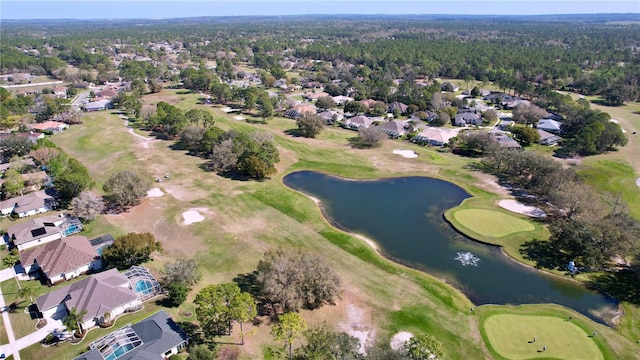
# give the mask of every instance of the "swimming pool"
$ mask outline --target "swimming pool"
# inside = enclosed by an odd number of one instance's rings
[[[153,290],[153,285],[150,281],[144,280],[137,280],[135,284],[134,291],[137,293],[141,293],[146,295],[150,294]]]
[[[115,360],[117,359],[128,352],[134,349],[136,347],[132,344],[119,345],[118,343],[112,345],[112,352],[103,359],[108,360]]]

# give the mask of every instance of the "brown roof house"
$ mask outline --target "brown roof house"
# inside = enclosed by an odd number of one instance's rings
[[[39,131],[41,132],[46,131],[50,131],[54,133],[58,133],[64,131],[64,130],[69,128],[69,125],[66,124],[61,122],[55,121],[47,121],[43,122],[30,125],[30,128],[35,131]]]
[[[4,238],[7,243],[11,243],[21,251],[35,246],[42,245],[61,238],[63,233],[59,227],[64,223],[65,219],[59,216],[52,215],[38,218],[14,225],[8,228]]]
[[[353,130],[358,130],[362,127],[367,128],[372,125],[374,121],[373,119],[366,116],[361,115],[349,118],[343,120],[342,125],[346,128]]]
[[[82,320],[83,328],[87,329],[99,324],[108,312],[112,319],[128,310],[132,310],[139,307],[142,303],[137,294],[131,287],[128,277],[114,269],[95,274],[70,285],[58,289],[37,298],[36,303],[44,318],[62,319],[67,315],[69,310],[75,308],[78,313],[86,312]]]
[[[102,266],[99,254],[97,252],[86,237],[77,235],[55,240],[44,245],[29,249],[22,252],[20,257],[20,261],[26,273],[33,277],[44,276],[50,284],[54,284],[74,278],[91,271],[99,270]]]
[[[396,139],[405,134],[406,132],[404,123],[396,121],[389,121],[380,125],[380,129],[391,138]]]
[[[58,204],[56,200],[50,195],[46,194],[45,190],[41,190],[24,195],[4,200],[5,201],[0,202],[0,212],[4,215],[8,215],[14,213],[20,218],[28,216],[36,215],[41,213],[50,211],[56,208]]]

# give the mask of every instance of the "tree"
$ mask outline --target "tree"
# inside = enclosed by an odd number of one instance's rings
[[[167,289],[169,296],[168,294],[167,300],[168,306],[173,307],[177,307],[181,305],[186,299],[189,291],[189,289],[186,285],[179,283],[170,283],[163,285],[166,291]]]
[[[20,261],[20,256],[16,254],[7,254],[7,255],[3,257],[2,262],[4,266],[8,267],[12,267],[17,263]]]
[[[443,111],[439,111],[437,115],[430,123],[434,126],[443,126],[448,124],[451,123],[451,118],[450,116],[447,112]]]
[[[192,154],[197,154],[205,150],[202,146],[202,141],[205,129],[197,126],[190,126],[183,131],[180,135],[179,139],[176,143],[176,147],[179,149],[186,150]]]
[[[494,109],[487,109],[482,115],[483,121],[488,122],[494,122],[498,120],[498,115],[496,110]]]
[[[210,350],[207,345],[199,344],[197,345],[193,345],[189,347],[189,355],[186,360],[211,360],[216,358],[215,352]]]
[[[9,135],[11,136],[4,137],[0,139],[0,147],[3,151],[3,156],[5,159],[9,159],[15,156],[23,156],[27,154],[32,148],[33,144],[27,138],[19,136],[13,135]]]
[[[162,270],[163,278],[163,284],[167,285],[170,284],[181,284],[189,288],[197,283],[201,279],[201,274],[198,265],[194,259],[179,259],[165,264]]]
[[[359,360],[365,358],[359,353],[360,346],[359,339],[352,336],[344,332],[337,332],[330,330],[326,324],[322,326],[310,329],[304,331],[305,344],[296,350],[296,358],[315,360],[329,359],[338,360]]]
[[[331,109],[336,107],[336,104],[332,97],[328,96],[324,96],[326,97],[321,97],[317,99],[315,104],[317,108],[322,109]]]
[[[2,185],[3,190],[8,199],[18,194],[22,195],[25,187],[24,184],[24,180],[22,176],[19,172],[14,169],[10,169],[5,172],[4,177],[4,181]]]
[[[355,146],[359,148],[375,148],[381,146],[383,141],[388,137],[380,128],[373,126],[368,127],[361,127],[358,131],[358,136],[356,141]]]
[[[547,111],[535,105],[530,105],[522,104],[517,106],[513,110],[513,119],[515,122],[522,123],[528,125],[535,125],[539,120],[543,118],[547,115]]]
[[[410,359],[417,360],[440,359],[444,357],[444,347],[441,342],[431,335],[425,333],[424,335],[414,336],[404,345]]]
[[[103,249],[102,258],[108,267],[115,267],[119,269],[127,269],[134,265],[140,264],[150,260],[150,255],[154,252],[161,252],[162,248],[161,243],[155,240],[154,234],[149,233],[128,233],[128,234],[117,237],[113,244]]]
[[[272,326],[271,334],[275,339],[284,343],[284,348],[288,350],[288,358],[291,360],[293,357],[293,353],[292,348],[295,341],[306,327],[306,323],[299,313],[289,312],[278,316],[278,322]]]
[[[31,304],[34,295],[35,297],[37,293],[37,288],[35,284],[30,282],[31,283],[28,283],[23,286],[21,286],[17,293],[18,297],[23,300],[29,300]]]
[[[93,220],[103,212],[105,207],[103,199],[90,191],[85,190],[76,197],[72,199],[71,204],[71,208],[73,215],[85,221],[89,221]]]
[[[215,122],[213,116],[209,111],[202,109],[191,109],[185,113],[185,116],[188,120],[191,125],[200,126],[201,122],[205,127],[212,126]]]
[[[150,181],[144,179],[134,171],[124,170],[112,175],[104,184],[103,189],[107,195],[106,196],[107,201],[117,208],[125,208],[137,204],[141,198],[145,196],[150,187]]]
[[[58,156],[60,152],[57,148],[49,147],[41,147],[36,149],[29,152],[29,156],[30,156],[40,164],[45,165],[43,166],[48,166],[51,160]]]
[[[238,159],[238,154],[235,153],[234,148],[234,143],[232,139],[227,139],[216,145],[215,145],[211,151],[210,157],[209,168],[215,171],[226,172],[231,170],[237,165]]]
[[[94,183],[90,176],[87,168],[79,161],[73,158],[68,158],[65,165],[54,178],[54,184],[63,203],[67,203],[84,191],[91,188]]]
[[[306,113],[295,121],[299,129],[300,134],[305,137],[309,138],[313,138],[321,132],[325,126],[325,122],[319,115],[315,114]]]
[[[241,291],[236,283],[227,283],[218,285],[209,285],[202,289],[196,296],[194,302],[196,306],[196,316],[206,334],[218,335],[225,334],[230,334],[232,321],[239,321],[242,328],[242,323],[252,320],[256,316],[257,312],[256,302],[249,293]],[[241,334],[243,340],[245,334]]]
[[[81,336],[85,332],[82,325],[83,321],[83,317],[87,314],[87,310],[85,310],[78,312],[76,307],[73,307],[68,313],[68,315],[64,317],[62,321],[67,330],[71,332],[75,332],[76,335]]]
[[[273,104],[268,96],[263,94],[258,100],[258,102],[257,102],[260,107],[260,115],[263,120],[264,123],[267,123],[269,119],[271,119],[275,113],[274,109]]]
[[[366,105],[358,101],[350,101],[345,103],[344,107],[344,111],[347,113],[351,113],[355,116],[361,113],[365,113],[368,109]]]
[[[540,140],[540,135],[537,130],[531,127],[525,126],[514,126],[511,131],[514,135],[517,141],[519,141],[522,146],[528,146],[532,144],[538,143]]]
[[[476,86],[474,87],[473,87],[470,93],[471,96],[475,98],[476,98],[482,95],[482,93],[480,89]]]
[[[313,309],[319,307],[324,303],[332,301],[341,294],[342,290],[340,280],[335,272],[325,261],[315,255],[296,249],[275,249],[266,252],[258,265],[258,274],[257,278],[262,287],[262,295],[271,302],[279,304],[285,311],[297,311],[303,308]]]

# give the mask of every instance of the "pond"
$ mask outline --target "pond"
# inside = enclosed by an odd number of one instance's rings
[[[507,304],[556,303],[573,309],[601,323],[609,323],[617,310],[617,300],[572,281],[548,274],[520,264],[503,254],[499,247],[479,243],[457,232],[444,220],[443,213],[448,209],[456,206],[470,195],[461,188],[449,182],[425,177],[408,177],[361,181],[349,180],[310,171],[302,171],[286,175],[283,180],[285,185],[320,200],[323,213],[333,225],[348,232],[361,234],[375,241],[386,257],[437,276],[459,289],[477,305],[488,304]]]

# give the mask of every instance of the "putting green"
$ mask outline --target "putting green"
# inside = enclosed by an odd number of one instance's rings
[[[501,212],[497,211],[482,209],[462,209],[454,212],[453,216],[455,220],[465,227],[477,233],[482,235],[496,238],[519,232],[535,230],[535,226],[529,222]]]
[[[504,358],[511,359],[555,358],[560,359],[604,359],[603,355],[589,335],[572,322],[564,318],[549,316],[538,316],[507,314],[490,315],[484,322],[482,326],[492,349]],[[546,351],[542,350],[546,345]]]

